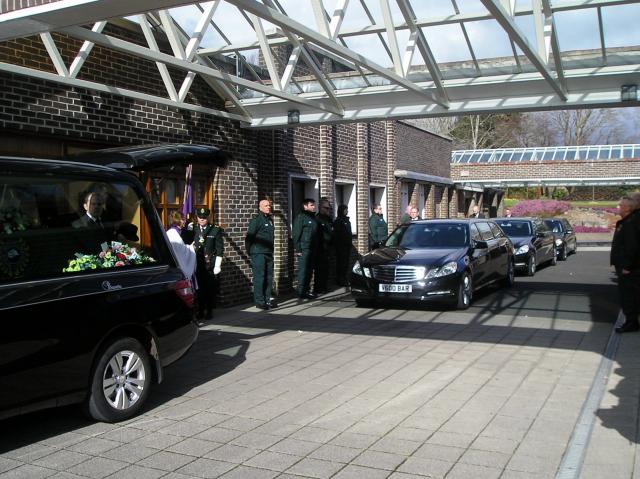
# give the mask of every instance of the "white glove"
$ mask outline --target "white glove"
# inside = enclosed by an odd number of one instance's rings
[[[213,270],[214,275],[216,275],[220,274],[221,270],[222,257],[220,256],[216,256],[215,260],[215,264]]]

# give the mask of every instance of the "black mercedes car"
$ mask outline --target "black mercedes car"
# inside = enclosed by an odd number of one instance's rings
[[[544,223],[551,229],[555,239],[555,246],[557,258],[563,261],[566,260],[569,254],[577,252],[577,240],[573,228],[566,218],[550,218],[544,220]]]
[[[515,268],[524,271],[529,276],[533,276],[537,270],[538,266],[547,263],[553,265],[557,262],[554,237],[550,228],[545,224],[543,220],[538,218],[523,217],[521,218],[496,218],[496,222],[509,237],[513,243],[514,247]]]
[[[425,220],[399,226],[389,237],[381,248],[371,251],[354,264],[351,276],[351,292],[359,305],[372,300],[395,300],[436,301],[453,303],[459,309],[469,308],[475,290],[498,281],[510,287],[514,280],[513,244],[494,221],[479,219],[458,219],[453,220]]]

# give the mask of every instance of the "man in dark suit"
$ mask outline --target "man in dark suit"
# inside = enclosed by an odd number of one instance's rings
[[[198,284],[198,318],[211,318],[212,310],[215,306],[218,286],[218,280],[221,269],[223,249],[223,230],[220,226],[209,223],[210,210],[206,208],[199,208],[196,213],[198,223],[194,227],[194,246],[196,250],[196,277]]]
[[[472,209],[472,212],[470,216],[472,218],[485,218],[485,216],[482,212],[481,214],[479,207],[476,205],[474,205]]]
[[[610,253],[610,263],[615,269],[618,279],[618,287],[622,312],[625,316],[625,323],[615,328],[616,332],[621,333],[638,331],[640,327],[639,319],[640,313],[640,193],[631,193],[620,200],[618,208],[621,219],[617,222]]]
[[[79,240],[82,245],[84,255],[98,253],[102,251],[101,243],[110,242],[111,236],[100,218],[105,210],[106,198],[104,194],[97,192],[90,192],[85,194],[83,202],[83,206],[85,213],[82,217],[72,222],[72,227],[82,231]]]

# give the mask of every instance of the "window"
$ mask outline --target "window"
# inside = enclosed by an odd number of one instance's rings
[[[479,222],[475,224],[477,226],[481,236],[482,240],[487,241],[493,239],[493,234],[490,227],[489,223],[485,222]]]
[[[470,224],[470,230],[471,238],[475,241],[481,241],[482,239],[477,227],[476,228],[476,224]]]
[[[154,205],[165,227],[169,227],[169,219],[173,212],[181,212],[184,200],[185,188],[185,181],[184,176],[179,177],[175,176],[167,176],[157,177],[155,176],[150,178],[148,189]],[[194,211],[202,207],[209,208],[208,193],[208,180],[201,177],[193,177],[191,182],[192,190],[192,207]]]
[[[489,223],[492,233],[495,238],[500,238],[505,236],[503,232],[497,224],[493,223]]]
[[[369,210],[369,216],[372,214],[373,205],[377,204],[381,204],[383,216],[389,224],[390,220],[387,215],[386,188],[385,186],[374,185],[370,185]]]
[[[386,242],[386,246],[397,246],[405,248],[453,248],[462,247],[468,244],[467,226],[463,224],[441,223],[425,224],[413,224],[402,226],[394,231],[394,232]]]
[[[497,222],[502,229],[507,235],[512,237],[523,236],[531,236],[531,224],[527,221],[515,221],[501,220]]]
[[[350,218],[351,218],[352,233],[357,235],[357,220],[356,222],[357,214],[356,187],[355,183],[336,181],[335,188],[335,196],[334,215],[337,215],[338,207],[343,204],[347,206]]]
[[[110,183],[89,181],[75,177],[59,177],[13,176],[0,177],[0,189],[3,193],[0,197],[0,284],[8,281],[41,279],[64,275],[85,273],[118,268],[126,269],[152,264],[160,260],[160,253],[156,247],[158,239],[151,236],[142,242],[140,236],[140,227],[147,212],[138,191],[128,183]]]

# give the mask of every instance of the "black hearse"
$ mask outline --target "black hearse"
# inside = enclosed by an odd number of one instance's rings
[[[192,285],[178,267],[160,220],[142,185],[135,175],[112,167],[86,163],[3,157],[0,161],[0,363],[0,418],[44,408],[80,402],[90,416],[98,420],[112,422],[124,420],[139,412],[148,398],[153,384],[162,380],[163,368],[182,357],[198,337],[198,325],[194,322]],[[216,148],[187,145],[181,149],[174,146],[130,149],[120,153],[110,150],[110,157],[95,153],[96,162],[131,171],[142,164],[146,169],[154,159],[162,162],[162,152],[169,152],[171,162],[187,161],[209,149],[209,156],[218,152]],[[91,161],[93,154],[85,154],[82,161]]]

